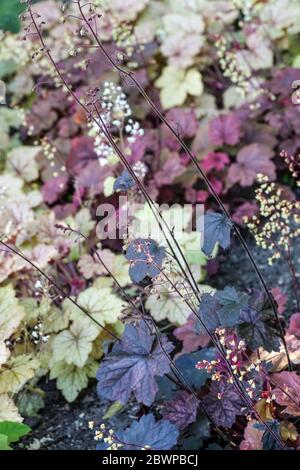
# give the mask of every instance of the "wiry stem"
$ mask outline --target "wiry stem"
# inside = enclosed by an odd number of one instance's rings
[[[114,281],[119,288],[126,299],[132,307],[145,322],[148,326],[148,321],[150,321],[153,326],[155,330],[157,340],[161,349],[168,360],[170,365],[173,372],[179,381],[183,388],[187,390],[198,400],[201,407],[207,418],[211,421],[213,425],[225,440],[229,441],[230,444],[233,444],[227,437],[220,429],[216,424],[207,411],[202,401],[195,392],[176,365],[172,359],[170,355],[165,349],[161,341],[160,337],[160,333],[158,328],[154,320],[151,316],[147,316],[141,299],[142,313],[138,308],[122,286],[120,284],[118,280],[109,269],[99,254],[95,246],[91,242],[88,237],[83,234],[79,231],[70,227],[71,226],[66,227],[60,224],[57,224],[56,227],[66,232],[74,233],[84,239],[88,243],[91,254],[94,255],[110,276]],[[152,334],[151,327],[150,329]]]
[[[83,104],[81,102],[77,97],[65,80],[62,74],[57,66],[44,42],[41,34],[37,25],[33,14],[29,6],[29,12],[31,16],[32,21],[35,27],[40,40],[44,50],[50,61],[54,67],[59,76],[62,80],[68,91],[74,98],[79,105],[85,110],[90,118],[96,122],[97,122],[94,117],[90,112],[88,108]],[[190,152],[187,147],[185,148],[184,142],[179,138],[177,134],[169,123],[164,121],[164,117],[159,115],[166,124],[183,145],[183,149],[184,147],[189,155],[190,154],[192,161],[195,160],[195,164],[198,169],[198,171],[202,171],[196,159]],[[258,417],[265,425],[268,430],[274,438],[280,445],[282,448],[282,444],[280,440],[273,431],[268,425],[268,424],[263,421],[261,417]],[[120,151],[116,145],[113,139],[109,134],[104,133],[108,139],[112,139],[111,143],[113,147],[121,159]],[[220,206],[222,210],[224,209],[224,213],[230,220],[230,216],[226,209],[223,205],[221,201],[218,200],[219,196],[217,195],[216,199]],[[210,190],[212,190],[212,194],[215,195],[214,190],[209,181],[206,177],[203,172],[203,178],[207,183]],[[276,306],[271,296],[270,299],[274,303],[275,309],[276,313]],[[132,171],[131,167],[125,159],[126,164],[129,165],[130,170]],[[128,76],[133,75],[129,72],[127,72]],[[251,254],[249,251],[249,257],[251,260]],[[237,227],[233,226],[238,232],[239,234]],[[248,401],[248,406],[251,407],[252,403],[250,405]],[[139,186],[141,188],[143,187],[140,183]],[[77,2],[79,6],[80,6],[80,2]],[[154,105],[149,98],[150,102]],[[266,290],[267,288],[266,284],[265,286]],[[90,26],[88,21],[87,24]],[[147,196],[147,192],[146,194],[145,198]],[[94,32],[93,27],[92,30]],[[288,357],[288,351],[287,354]]]
[[[239,229],[232,219],[230,215],[206,174],[205,174],[196,158],[168,120],[159,110],[139,82],[135,77],[133,72],[127,70],[120,66],[110,57],[95,31],[85,15],[80,0],[76,0],[80,14],[85,24],[102,52],[109,62],[117,71],[130,79],[135,85],[143,97],[161,121],[165,124],[188,155],[195,167],[197,171],[207,186],[210,192],[218,204],[225,217],[229,220],[235,233],[244,249],[260,281],[267,296],[273,311],[288,360],[289,369],[293,370],[286,342],[283,328],[279,316],[276,305],[264,278],[246,242]]]
[[[181,249],[171,230],[169,228],[161,213],[156,214],[156,207],[143,184],[135,174],[123,153],[116,144],[95,105],[93,105],[93,111],[96,112],[97,116],[101,123],[101,126],[90,110],[76,95],[64,77],[52,56],[49,49],[45,43],[36,21],[34,13],[31,8],[30,3],[28,9],[31,19],[31,23],[35,29],[43,50],[66,89],[80,107],[85,111],[87,115],[99,128],[104,134],[107,139],[138,186],[146,200],[152,212],[165,236],[167,243],[186,279],[195,293],[199,292],[198,287],[189,266]],[[186,274],[183,267],[176,254],[173,247],[166,236],[161,223],[163,222],[176,246],[188,270],[191,279]]]
[[[18,250],[0,239],[0,244],[10,251],[18,256],[28,263],[46,279],[50,284],[54,286],[57,291],[65,298],[66,298],[71,302],[79,309],[97,325],[105,331],[116,340],[119,341],[119,339],[116,335],[103,325],[94,318],[90,313],[75,300],[70,296],[49,276],[42,270],[32,261],[30,260]]]

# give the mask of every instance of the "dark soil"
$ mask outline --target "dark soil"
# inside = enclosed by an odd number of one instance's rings
[[[19,449],[24,448],[31,450],[95,450],[96,442],[94,439],[94,431],[88,428],[89,421],[94,421],[99,426],[103,421],[103,417],[111,403],[107,402],[100,402],[96,392],[96,382],[91,382],[89,388],[83,392],[74,403],[70,404],[65,401],[60,392],[56,390],[54,381],[51,381],[41,386],[46,392],[45,403],[45,407],[40,413],[39,417],[25,419],[25,422],[33,428],[30,436],[19,444]],[[115,428],[120,427],[127,427],[132,421],[140,409],[139,405],[128,405],[114,417],[110,419],[111,426]]]
[[[230,247],[230,251],[223,253],[218,257],[219,267],[217,274],[209,279],[208,284],[221,289],[228,285],[234,286],[238,289],[242,290],[249,289],[263,289],[259,279],[239,242],[235,240]],[[267,261],[271,253],[267,250],[263,250],[255,245],[253,239],[249,239],[247,242],[252,255],[262,274],[269,288],[279,287],[288,298],[286,312],[287,316],[297,311],[295,295],[290,271],[286,262],[280,259],[270,266]],[[294,264],[298,273],[298,278],[300,283],[300,245],[295,244],[294,250],[292,255]]]
[[[82,393],[74,403],[68,404],[56,389],[54,382],[49,382],[43,386],[46,392],[46,399],[45,408],[41,413],[40,417],[27,420],[33,431],[28,439],[22,442],[19,447],[32,449],[63,450],[95,450],[94,432],[88,428],[88,422],[93,421],[99,425],[102,421],[103,417],[109,406],[109,402],[101,403],[96,394],[96,383],[91,383],[89,389]],[[250,263],[246,258],[243,248],[234,241],[229,252],[221,254],[218,258],[220,264],[217,274],[211,277],[207,283],[217,288],[223,288],[227,285],[233,285],[238,289],[261,288],[260,283]],[[288,295],[288,304],[287,311],[292,313],[296,311],[293,289],[290,274],[286,264],[280,261],[270,267],[267,262],[269,253],[256,247],[251,239],[249,242],[251,251],[270,288],[280,287],[284,293]],[[115,428],[128,426],[136,416],[140,408],[139,405],[130,404],[110,420],[111,426]],[[293,254],[293,260],[297,262],[299,269],[300,247],[299,245]]]

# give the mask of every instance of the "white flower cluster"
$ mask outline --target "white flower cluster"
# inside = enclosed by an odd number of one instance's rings
[[[232,5],[239,10],[240,10],[243,16],[243,21],[241,21],[239,25],[243,27],[243,22],[250,22],[254,15],[254,8],[255,2],[252,0],[232,0]]]
[[[144,179],[148,171],[148,169],[146,165],[141,161],[139,161],[135,163],[132,168],[136,176],[140,179]]]
[[[99,125],[94,122],[91,124],[90,135],[95,138],[95,150],[99,158],[99,162],[101,166],[109,164],[108,157],[115,155],[103,132],[98,128],[101,127],[101,119],[107,128],[113,126],[117,130],[119,135],[125,137],[128,143],[134,143],[137,138],[144,135],[144,130],[141,128],[139,123],[131,118],[132,111],[125,94],[120,86],[112,82],[105,81],[103,85],[103,89],[101,93],[101,107],[103,111],[99,120]]]
[[[127,100],[127,98],[121,87],[112,82],[105,81],[103,87],[101,103],[102,108],[107,112],[107,114],[111,119],[112,124],[116,126],[120,125],[121,123],[126,117],[131,116],[132,112]]]
[[[125,127],[125,130],[128,136],[127,138],[128,142],[133,143],[134,143],[137,137],[142,136],[144,135],[144,131],[140,126],[140,124],[136,121],[134,121],[130,118],[127,123]]]

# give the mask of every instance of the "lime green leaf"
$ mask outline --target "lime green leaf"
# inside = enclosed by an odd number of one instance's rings
[[[25,424],[21,423],[14,422],[8,421],[2,421],[4,422],[0,422],[0,434],[6,435],[8,439],[8,444],[15,442],[16,442],[22,437],[28,434],[31,430],[31,428]]]
[[[103,191],[105,197],[107,197],[111,196],[114,192],[114,183],[116,179],[116,178],[112,176],[108,176],[105,180],[104,182]]]
[[[72,324],[69,330],[64,330],[55,337],[52,344],[53,355],[53,359],[57,362],[61,360],[65,361],[69,365],[73,364],[82,368],[87,361],[90,353],[92,350],[92,343],[97,337],[98,333],[92,325],[87,325],[84,323],[76,322]]]
[[[194,96],[198,96],[202,95],[204,89],[202,80],[201,75],[199,71],[195,69],[191,69],[189,70],[188,70],[185,77],[185,81],[187,93]]]
[[[146,203],[143,208],[137,211],[134,215],[134,220],[131,226],[132,233],[141,233],[144,238],[148,237],[154,239],[161,245],[167,247],[168,245],[165,234],[166,230],[162,231],[150,207]],[[174,228],[173,232],[176,239],[180,240],[183,232],[187,229],[192,217],[192,213],[181,206],[177,205],[165,210],[161,210],[157,204],[154,206],[161,211],[162,216],[166,223],[170,228]],[[169,242],[172,242],[172,236],[168,237]]]
[[[8,437],[6,435],[2,434],[0,434],[0,451],[7,450],[12,450],[12,449],[8,444]]]
[[[57,379],[57,387],[62,393],[65,399],[69,402],[71,402],[75,400],[80,392],[82,390],[87,387],[89,378],[94,378],[96,374],[98,367],[97,361],[89,360],[87,364],[83,368],[79,368],[74,365],[69,365],[64,362],[60,362],[52,364],[50,374],[50,379]]]
[[[7,285],[7,286],[0,288],[0,366],[5,363],[9,356],[9,350],[7,349],[4,341],[10,337],[16,330],[20,324],[25,314],[24,309],[20,305],[18,300],[15,295],[12,285]]]
[[[109,419],[116,415],[119,411],[121,411],[124,406],[123,404],[118,401],[115,401],[107,410],[103,418],[105,420]]]
[[[22,422],[22,418],[19,413],[17,408],[13,400],[7,394],[4,394],[0,395],[0,421],[5,421],[7,420],[17,422]]]
[[[3,195],[2,194],[2,199],[6,199],[7,200],[11,199],[14,200],[15,198],[22,197],[23,195],[22,191],[23,183],[22,179],[11,174],[6,173],[4,174],[0,174],[0,187],[5,187],[5,191]]]
[[[69,324],[69,320],[65,312],[61,310],[54,306],[51,306],[51,309],[48,315],[44,320],[43,325],[43,330],[45,334],[54,333],[56,333],[66,328],[67,328],[68,324]]]
[[[90,287],[84,291],[79,295],[77,300],[78,304],[88,311],[91,316],[101,324],[112,324],[116,322],[121,312],[125,305],[124,301],[114,294],[112,292],[111,287],[105,287],[98,289],[95,287]],[[87,324],[91,324],[99,332],[99,327],[91,320],[79,309],[70,302],[67,299],[63,304],[64,308],[68,311],[70,318],[75,321],[78,320]]]
[[[16,297],[15,292],[11,284],[0,288],[0,339],[6,339],[10,337],[12,333],[16,330],[24,316],[25,312],[21,305]]]
[[[150,295],[146,301],[145,305],[155,320],[159,322],[166,319],[170,322],[179,325],[186,323],[188,316],[192,313],[191,309],[176,292],[170,292],[168,289],[168,285],[163,284],[156,286],[156,292]],[[204,285],[199,285],[200,294],[207,292],[211,292],[213,290],[210,286]],[[175,278],[173,282],[176,282]]]
[[[74,217],[70,216],[66,218],[64,222],[71,227],[81,233],[85,236],[88,236],[95,226],[96,222],[92,220],[91,215],[91,214],[88,208],[82,208],[82,209],[78,211]],[[71,239],[80,241],[82,239],[79,239],[78,235],[74,234],[70,234]]]
[[[293,63],[292,66],[296,68],[300,68],[300,54],[298,55],[293,59]]]
[[[166,66],[163,70],[161,77],[156,82],[156,86],[161,89],[160,97],[163,107],[166,109],[182,105],[185,101],[188,95],[199,96],[203,93],[203,85],[201,73],[195,68],[187,70],[177,69],[171,66]]]
[[[30,391],[23,392],[19,394],[18,403],[18,407],[21,414],[25,417],[35,417],[39,416],[39,412],[45,405],[43,397],[44,393],[40,390],[36,391]]]
[[[146,301],[145,307],[150,311],[151,315],[155,320],[159,322],[163,320],[168,319],[172,323],[180,325],[186,323],[188,317],[191,313],[191,309],[190,309],[176,292],[169,292],[166,286],[162,285],[162,286],[156,288],[159,292],[150,295]]]
[[[8,153],[6,159],[6,166],[7,170],[17,176],[21,176],[26,182],[30,182],[34,181],[38,178],[39,174],[39,170],[36,158],[41,151],[41,147],[37,146],[22,146],[15,148]]]
[[[26,317],[25,318],[27,322],[41,320],[45,320],[49,317],[51,309],[55,308],[51,306],[51,304],[47,298],[43,298],[39,303],[36,298],[27,297],[29,298],[22,299],[20,302],[26,313]]]
[[[180,239],[179,242],[180,247],[184,254],[186,260],[190,265],[194,265],[205,266],[207,263],[207,258],[203,252],[199,250],[200,242],[200,232],[185,232]]]
[[[4,341],[0,341],[0,365],[5,364],[10,355],[10,351],[6,346],[5,342]]]
[[[125,257],[121,254],[115,256],[111,272],[117,280],[119,284],[123,287],[132,283],[128,273],[128,262]]]
[[[5,107],[1,107],[0,110],[0,124],[1,130],[6,132],[7,134],[11,128],[18,129],[21,125],[23,121],[23,115],[22,111],[16,109],[12,109]]]
[[[131,281],[128,272],[128,263],[126,259],[123,255],[116,255],[109,249],[101,249],[97,250],[97,254],[108,269],[117,280],[122,287],[131,283]],[[95,253],[94,258],[89,254],[82,254],[78,263],[78,267],[83,276],[87,279],[103,275],[108,276],[108,272],[97,257]],[[110,277],[108,284],[103,277],[101,279],[97,278],[96,282],[102,284],[96,287],[103,288],[101,287],[112,285],[114,281]]]
[[[7,363],[5,368],[0,368],[0,394],[7,393],[17,393],[25,384],[29,380],[34,377],[35,373],[39,366],[39,361],[33,358],[31,354],[26,355],[22,355],[15,357],[11,358]]]

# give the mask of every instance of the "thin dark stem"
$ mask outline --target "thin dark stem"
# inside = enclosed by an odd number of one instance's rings
[[[42,45],[50,61],[54,67],[59,76],[63,81],[66,87],[70,94],[74,97],[78,104],[80,104],[86,111],[89,117],[96,121],[90,112],[88,108],[85,107],[73,92],[69,85],[65,82],[64,78],[48,50],[45,45],[42,36],[38,27],[35,21],[34,15],[33,15],[30,6],[29,9],[32,21],[36,29]],[[268,425],[259,415],[257,419],[260,419],[268,430],[279,443],[282,448],[281,442]],[[191,154],[192,161],[195,160],[196,167],[199,166],[199,171],[203,173],[205,182],[206,181],[206,177],[202,171],[195,157]],[[225,215],[230,219],[229,213],[227,211],[220,199],[220,205],[221,209],[225,211]],[[112,143],[111,141],[113,147],[116,151],[119,156],[120,151],[114,142],[112,137]],[[175,135],[179,139],[178,135],[173,129],[171,125],[166,121],[166,124]],[[96,36],[97,38],[97,34],[94,31],[89,22],[87,20],[87,25]],[[246,400],[248,401],[248,405],[251,409],[252,407],[251,399],[250,401],[247,396]],[[214,189],[208,179],[208,187]],[[80,3],[81,2],[77,2],[80,8],[81,8]],[[239,234],[238,228],[234,226],[237,231]],[[131,78],[131,73],[127,73]],[[148,104],[152,103],[149,97],[150,103]],[[111,138],[110,134],[107,136]],[[257,414],[255,410],[252,411]],[[165,118],[161,115],[163,119]],[[125,160],[127,165],[126,158]],[[155,106],[154,104],[153,102],[153,106]],[[272,296],[271,299],[273,301]],[[239,389],[239,383],[238,386]],[[130,165],[129,166],[131,169]],[[218,194],[217,197],[218,199]],[[250,255],[251,257],[251,252]],[[276,307],[275,310],[276,312]]]
[[[33,24],[35,28],[41,44],[45,53],[67,90],[80,107],[85,111],[87,115],[100,129],[105,135],[112,147],[116,152],[138,186],[142,192],[151,210],[159,224],[160,229],[162,230],[166,238],[168,244],[185,277],[193,290],[196,288],[196,292],[198,290],[198,286],[193,276],[189,266],[179,245],[161,214],[158,212],[159,217],[167,227],[169,232],[185,263],[191,276],[194,287],[191,283],[191,281],[185,272],[173,248],[163,230],[160,220],[158,220],[152,205],[152,201],[146,190],[141,182],[137,177],[121,151],[115,143],[95,105],[94,110],[97,114],[101,122],[101,128],[98,122],[89,109],[76,95],[65,79],[59,68],[53,58],[48,48],[45,43],[42,35],[35,20],[34,13],[29,5],[28,10]]]
[[[199,315],[191,306],[177,288],[175,284],[171,281],[165,273],[160,269],[158,265],[154,266],[159,269],[166,279],[171,285],[176,292],[184,301],[188,305],[192,312],[196,316],[218,350],[225,361],[230,375],[233,380],[233,384],[235,388],[240,396],[245,402],[248,408],[254,413],[256,417],[266,428],[283,449],[285,447],[280,440],[273,431],[265,420],[261,416],[255,408],[254,404],[248,396],[243,384],[238,379],[233,372],[231,365],[228,360],[225,352],[223,347],[219,341],[210,331],[205,324],[202,319]]]
[[[178,264],[185,278],[191,287],[197,297],[199,293],[199,288],[188,263],[181,248],[172,231],[168,226],[165,220],[162,215],[159,211],[155,212],[156,207],[146,189],[140,180],[136,176],[132,168],[115,142],[103,120],[103,118],[95,106],[94,109],[101,124],[102,131],[112,147],[118,155],[122,161],[127,170],[138,185],[149,206],[151,211],[159,225],[159,227],[162,232],[171,251],[173,256]],[[184,262],[190,276],[190,278],[186,273],[184,268],[168,238],[162,225],[162,221],[163,222],[169,233]],[[190,282],[192,281],[194,285]]]
[[[294,293],[296,301],[297,309],[299,312],[300,308],[300,297],[299,299],[300,287],[299,280],[298,280],[295,266],[292,260],[290,245],[288,247],[288,253],[286,259],[286,261],[289,267],[291,273],[292,281],[294,289]]]
[[[57,228],[62,230],[66,232],[74,233],[82,238],[88,243],[90,250],[91,254],[94,255],[104,268],[114,281],[121,291],[126,299],[142,319],[147,325],[149,320],[155,329],[156,337],[160,347],[167,358],[175,376],[176,376],[180,383],[183,388],[189,391],[198,401],[203,411],[208,418],[216,429],[221,435],[221,436],[231,444],[233,444],[227,437],[220,429],[216,424],[207,411],[203,403],[190,385],[185,378],[172,359],[169,354],[165,349],[161,341],[160,336],[160,332],[155,322],[151,316],[147,316],[141,299],[142,312],[139,310],[133,301],[126,292],[117,279],[109,269],[104,262],[98,252],[95,246],[91,242],[88,237],[83,234],[75,229],[58,224]],[[150,329],[152,334],[151,327]]]
[[[50,284],[55,287],[55,288],[63,297],[68,299],[71,302],[87,316],[96,324],[105,331],[116,340],[119,341],[119,339],[116,335],[103,325],[99,322],[84,308],[75,300],[70,296],[49,276],[34,263],[30,260],[18,250],[8,244],[2,240],[0,240],[0,244],[6,248],[6,252],[8,250],[15,254],[21,258],[28,263],[46,279],[47,279]]]
[[[130,78],[151,108],[160,119],[168,128],[172,133],[190,158],[197,170],[199,174],[206,184],[210,192],[218,204],[225,217],[230,221],[233,230],[243,247],[267,295],[277,323],[279,331],[288,359],[289,369],[293,370],[289,354],[284,335],[284,331],[280,321],[276,305],[263,276],[245,240],[236,224],[232,220],[230,215],[219,196],[215,190],[212,184],[199,164],[196,158],[171,124],[159,110],[155,104],[151,99],[135,77],[133,72],[125,70],[120,66],[110,57],[95,31],[83,12],[83,8],[79,0],[76,1],[79,11],[85,23],[102,52],[112,66],[120,73]]]

